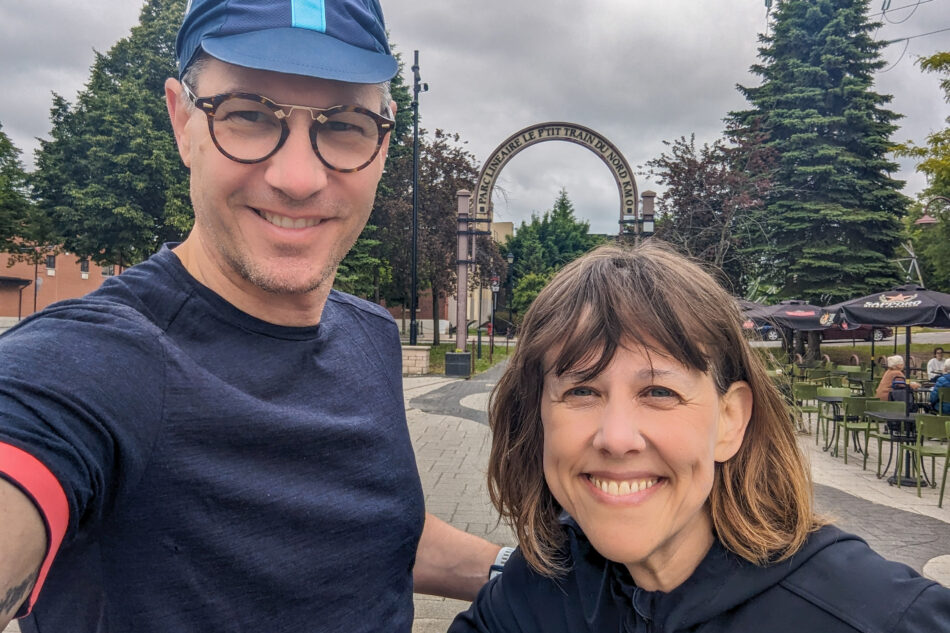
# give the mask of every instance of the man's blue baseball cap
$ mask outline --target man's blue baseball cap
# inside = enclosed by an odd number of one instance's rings
[[[378,0],[189,0],[176,42],[176,52],[180,78],[201,50],[219,60],[245,67],[354,83],[372,84],[389,80],[397,73],[398,65],[389,48],[382,11]]]

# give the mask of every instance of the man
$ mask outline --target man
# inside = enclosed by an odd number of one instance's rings
[[[176,42],[181,80],[166,81],[166,100],[180,154],[190,171],[195,227],[183,244],[166,248],[85,298],[53,306],[0,338],[0,619],[0,629],[16,614],[24,631],[410,631],[414,590],[472,600],[500,549],[426,514],[402,406],[398,333],[392,318],[377,306],[330,290],[337,266],[367,221],[391,136],[393,109],[385,85],[396,72],[378,0],[191,0]]]
[[[937,376],[931,391],[930,402],[934,411],[939,415],[950,415],[950,398],[944,397],[941,402],[940,394],[941,390],[950,389],[950,359],[945,360],[941,369],[942,373]]]
[[[927,370],[928,380],[934,381],[943,374],[944,358],[944,351],[942,347],[938,347],[933,350],[933,357],[928,361]]]

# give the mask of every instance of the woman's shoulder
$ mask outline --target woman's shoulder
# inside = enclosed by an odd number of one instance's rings
[[[859,538],[831,526],[826,526],[814,534],[801,554],[808,558],[780,583],[783,588],[833,616],[846,622],[859,631],[888,631],[912,633],[930,631],[950,631],[950,590],[920,575],[907,565],[884,559]]]

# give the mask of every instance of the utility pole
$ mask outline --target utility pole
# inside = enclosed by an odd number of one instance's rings
[[[419,50],[414,50],[414,62],[411,68],[413,75],[413,99],[412,103],[413,119],[413,164],[412,177],[413,181],[411,235],[411,287],[410,310],[410,345],[417,345],[417,321],[418,289],[417,269],[418,237],[418,186],[419,152],[418,124],[419,112],[419,93],[428,91],[428,83],[422,83],[419,71]]]

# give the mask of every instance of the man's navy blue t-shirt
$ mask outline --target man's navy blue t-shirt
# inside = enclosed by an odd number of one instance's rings
[[[412,567],[424,520],[423,497],[407,428],[402,397],[398,332],[392,318],[376,305],[333,291],[318,326],[303,328],[275,326],[241,312],[194,280],[167,247],[148,261],[112,279],[87,297],[58,304],[23,322],[0,339],[0,474],[31,495],[46,520],[53,543],[63,536],[30,615],[20,622],[24,632],[161,631],[410,631],[412,621]]]

